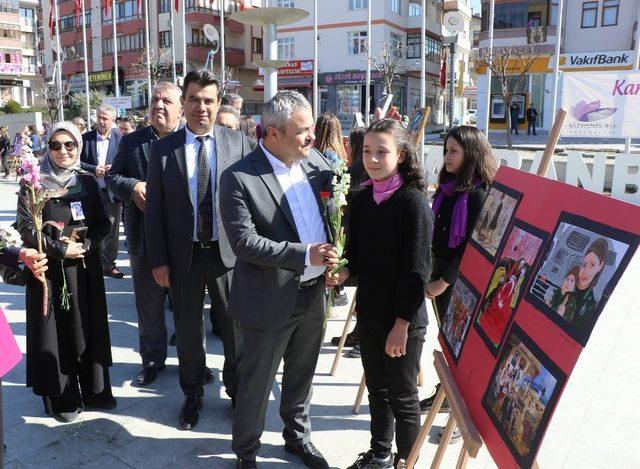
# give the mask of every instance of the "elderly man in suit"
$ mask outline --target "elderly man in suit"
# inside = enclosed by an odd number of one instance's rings
[[[220,101],[218,80],[207,70],[190,71],[185,78],[181,100],[186,120],[185,127],[153,143],[149,160],[147,200],[145,222],[150,265],[155,281],[161,286],[171,288],[180,372],[180,382],[185,398],[180,417],[180,428],[190,430],[197,424],[203,400],[203,388],[205,381],[205,361],[203,313],[205,285],[210,295],[216,322],[220,326],[225,356],[223,379],[227,392],[234,403],[237,385],[233,321],[227,314],[231,275],[235,260],[220,218],[219,195],[219,180],[221,172],[253,150],[243,134],[214,124]]]
[[[327,244],[326,224],[323,218],[320,192],[329,189],[333,173],[327,161],[314,148],[314,121],[309,102],[299,92],[281,91],[264,107],[262,118],[264,137],[255,151],[223,173],[220,186],[222,218],[230,242],[237,259],[233,277],[229,309],[237,323],[243,347],[239,373],[237,404],[234,417],[232,449],[238,457],[237,468],[252,468],[259,448],[270,391],[280,362],[284,358],[280,412],[284,425],[285,449],[301,457],[305,465],[314,468],[328,468],[326,460],[311,442],[309,414],[313,377],[322,341],[325,298],[324,270],[336,264],[338,257],[334,246]]]
[[[115,278],[123,278],[124,274],[116,268],[116,262],[118,251],[120,218],[121,214],[121,203],[106,185],[105,177],[110,170],[118,149],[121,137],[117,129],[113,128],[116,116],[116,109],[109,105],[97,106],[95,130],[87,132],[82,135],[83,143],[81,158],[81,168],[95,175],[101,189],[101,196],[105,211],[111,223],[111,229],[102,242],[102,264],[104,275]]]
[[[164,370],[167,353],[167,332],[164,309],[166,290],[154,281],[149,264],[144,224],[147,184],[147,170],[151,146],[153,142],[178,130],[182,107],[180,102],[181,90],[177,85],[167,82],[159,82],[153,89],[149,107],[150,125],[133,133],[123,136],[116,156],[106,178],[108,188],[123,202],[125,215],[124,220],[127,248],[131,264],[135,298],[138,317],[139,343],[142,366],[133,383],[139,385],[147,385],[155,380],[159,371]]]

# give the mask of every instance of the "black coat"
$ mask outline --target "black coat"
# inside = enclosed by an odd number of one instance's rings
[[[151,144],[157,138],[152,127],[149,126],[122,137],[110,171],[106,177],[107,186],[124,205],[124,226],[127,239],[127,251],[134,256],[143,256],[147,254],[144,220],[144,213],[133,203],[132,196],[135,185],[139,182],[147,180],[147,167]]]
[[[49,292],[49,309],[46,317],[42,312],[42,284],[29,273],[26,290],[27,339],[27,386],[32,387],[35,395],[58,396],[65,387],[70,375],[76,375],[80,359],[103,366],[112,366],[106,302],[100,255],[100,242],[110,229],[110,224],[105,214],[96,180],[91,174],[83,174],[77,177],[77,182],[64,197],[47,201],[43,211],[43,222],[52,221],[64,223],[64,235],[69,236],[74,228],[87,226],[85,246],[87,250],[84,260],[64,259],[66,245],[58,240],[59,234],[56,229],[46,225],[43,231],[43,249],[48,258],[48,269],[46,275]],[[19,199],[17,218],[18,229],[26,247],[38,248],[36,231],[23,202]],[[73,221],[70,202],[81,201],[85,219],[80,221]],[[63,271],[70,297],[70,309],[65,311],[61,303],[61,290],[63,286]],[[97,384],[94,392],[102,392]],[[92,383],[92,376],[87,378]]]
[[[91,130],[93,131],[86,132],[82,135],[83,143],[82,152],[80,156],[81,160],[81,168],[95,176],[95,172],[99,161],[98,158],[96,142],[97,142],[97,130]],[[116,129],[112,129],[105,164],[112,164],[117,152],[119,144],[121,139],[121,135]],[[115,201],[114,196],[111,192],[111,199]]]

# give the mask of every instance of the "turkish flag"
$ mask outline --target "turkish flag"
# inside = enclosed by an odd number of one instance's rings
[[[109,17],[111,12],[111,0],[105,0],[105,13],[107,17]]]
[[[50,35],[53,39],[54,31],[54,11],[55,9],[54,0],[50,0],[50,10],[49,23]]]
[[[174,8],[176,12],[179,11],[179,0],[175,0],[174,4]]]
[[[75,4],[74,8],[76,24],[77,26],[78,24],[79,27],[80,23],[81,6],[80,2],[85,0],[75,0]]]
[[[440,73],[440,83],[443,88],[447,87],[446,86],[447,75],[446,54],[443,54],[443,60]]]
[[[142,14],[142,0],[138,0],[137,3],[137,12],[139,15]]]

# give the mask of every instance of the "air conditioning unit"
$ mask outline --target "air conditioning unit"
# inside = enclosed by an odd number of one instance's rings
[[[536,27],[529,27],[527,31],[528,40],[528,44],[536,44],[545,43],[547,39],[546,26],[538,26]]]

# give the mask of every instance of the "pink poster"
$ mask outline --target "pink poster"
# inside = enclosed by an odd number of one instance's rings
[[[0,309],[0,379],[15,366],[19,362],[22,357],[22,355],[14,338],[12,332],[1,308]]]

